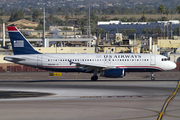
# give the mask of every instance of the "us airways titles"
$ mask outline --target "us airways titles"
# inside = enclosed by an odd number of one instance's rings
[[[141,55],[104,55],[104,58],[141,58]]]

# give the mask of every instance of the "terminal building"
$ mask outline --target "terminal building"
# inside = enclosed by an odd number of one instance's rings
[[[143,34],[142,31],[145,28],[161,28],[161,24],[162,25],[162,29],[165,29],[169,31],[169,32],[173,30],[172,29],[179,27],[179,20],[171,20],[167,21],[162,21],[162,24],[161,21],[155,22],[129,22],[113,21],[104,21],[98,22],[98,27],[101,28],[105,29],[105,30],[110,32],[112,34],[116,33],[116,32],[121,30],[124,29],[128,29],[132,28],[136,29],[136,33],[139,34]],[[173,37],[172,33],[171,34]]]

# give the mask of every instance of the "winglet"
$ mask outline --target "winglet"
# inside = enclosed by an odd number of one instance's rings
[[[34,49],[31,45],[21,33],[15,26],[8,26],[7,28],[9,35],[11,43],[13,50],[14,55],[18,55],[29,54],[42,54],[40,53]]]

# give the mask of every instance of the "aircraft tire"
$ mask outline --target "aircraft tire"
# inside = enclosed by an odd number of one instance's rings
[[[151,80],[155,80],[155,77],[151,77]]]
[[[97,81],[98,80],[98,76],[96,75],[91,77],[91,81]]]

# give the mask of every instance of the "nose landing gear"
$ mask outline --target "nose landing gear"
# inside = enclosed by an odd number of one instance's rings
[[[153,72],[151,72],[151,80],[155,80],[155,78]]]

